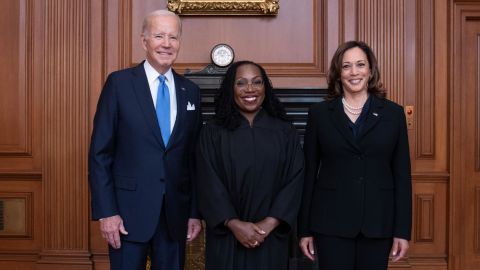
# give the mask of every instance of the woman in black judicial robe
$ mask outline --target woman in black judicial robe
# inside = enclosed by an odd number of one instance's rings
[[[288,237],[298,212],[303,182],[303,154],[295,128],[285,120],[285,112],[279,100],[274,96],[271,84],[263,68],[257,64],[247,61],[233,63],[227,72],[216,100],[215,118],[204,126],[201,133],[197,154],[198,178],[198,205],[207,225],[206,236],[206,269],[230,270],[287,269],[288,263]]]

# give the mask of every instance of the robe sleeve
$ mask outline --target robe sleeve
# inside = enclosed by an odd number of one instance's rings
[[[198,207],[209,228],[218,233],[227,233],[228,231],[224,224],[227,219],[237,218],[237,214],[231,200],[228,192],[222,180],[219,170],[219,165],[218,160],[220,157],[216,155],[217,151],[220,130],[211,124],[206,124],[201,131],[196,153],[197,176],[197,195]]]
[[[282,174],[284,177],[281,182],[281,186],[273,202],[270,212],[270,216],[279,219],[281,222],[279,229],[280,232],[289,232],[293,226],[296,220],[301,201],[301,195],[303,187],[304,175],[304,158],[298,135],[294,127],[290,126],[289,130],[287,130],[286,160],[285,165],[283,168],[284,172]]]

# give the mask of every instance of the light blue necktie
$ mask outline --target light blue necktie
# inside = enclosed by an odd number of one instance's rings
[[[166,77],[163,75],[159,75],[159,81],[160,81],[158,89],[156,105],[156,113],[165,147],[167,145],[170,135],[170,96],[168,87],[166,83]]]

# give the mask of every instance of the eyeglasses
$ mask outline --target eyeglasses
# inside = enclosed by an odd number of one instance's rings
[[[256,90],[260,90],[263,88],[264,84],[263,80],[260,78],[256,78],[258,79],[254,79],[251,83],[250,81],[249,83],[247,79],[240,79],[235,82],[235,85],[238,89],[243,91],[248,89],[249,85],[251,85],[252,89]]]

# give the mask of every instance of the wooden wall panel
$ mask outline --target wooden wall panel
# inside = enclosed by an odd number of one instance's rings
[[[31,129],[28,128],[29,124],[28,111],[28,96],[31,95],[31,89],[27,89],[25,81],[28,66],[26,62],[27,57],[26,52],[26,21],[19,21],[21,15],[25,16],[25,1],[20,1],[10,0],[5,2],[3,7],[0,11],[0,31],[10,38],[8,42],[0,42],[1,61],[0,76],[2,79],[0,82],[0,88],[4,90],[0,92],[0,122],[3,130],[8,132],[0,132],[0,155],[30,155],[31,145],[27,138],[31,137]]]
[[[30,33],[34,24],[31,19],[32,1],[26,0],[9,0],[2,2],[0,12],[0,29],[9,40],[0,43],[0,57],[1,61],[0,74],[0,90],[0,134],[0,172],[10,173],[15,171],[30,172],[34,171],[37,173],[40,166],[40,150],[41,114],[39,106],[41,94],[34,86],[32,53],[34,41]]]
[[[43,243],[38,264],[38,269],[63,269],[70,267],[89,269],[91,265],[88,245],[89,239],[89,208],[87,174],[88,122],[89,64],[89,1],[79,1],[45,0],[40,8],[44,14],[45,43],[44,52],[46,56],[44,64],[46,77],[44,87],[44,128],[43,139],[44,153],[43,160],[44,220]]]
[[[478,168],[478,133],[480,102],[479,72],[480,62],[480,2],[473,3],[462,2],[453,4],[452,12],[453,18],[452,46],[451,61],[452,65],[451,84],[452,89],[451,94],[451,145],[452,156],[451,171],[452,177],[451,186],[451,212],[449,238],[451,242],[450,253],[453,258],[451,266],[452,270],[469,269],[480,269],[480,254],[478,246],[480,230],[478,219],[480,179],[480,172]]]
[[[435,1],[431,0],[417,0],[416,4],[417,10],[417,38],[416,42],[417,66],[417,86],[416,103],[418,108],[416,118],[416,144],[415,153],[416,159],[430,159],[434,158],[435,152],[435,105],[435,93],[434,89],[435,77],[434,73],[435,61],[435,51],[431,49],[434,48],[435,36],[434,26],[435,12]]]
[[[382,80],[387,90],[388,97],[394,101],[403,104],[405,88],[405,34],[404,29],[406,14],[404,11],[405,0],[401,0],[388,2],[381,0],[359,0],[358,13],[358,22],[359,34],[358,38],[368,43],[374,51],[377,57],[382,76]]]

